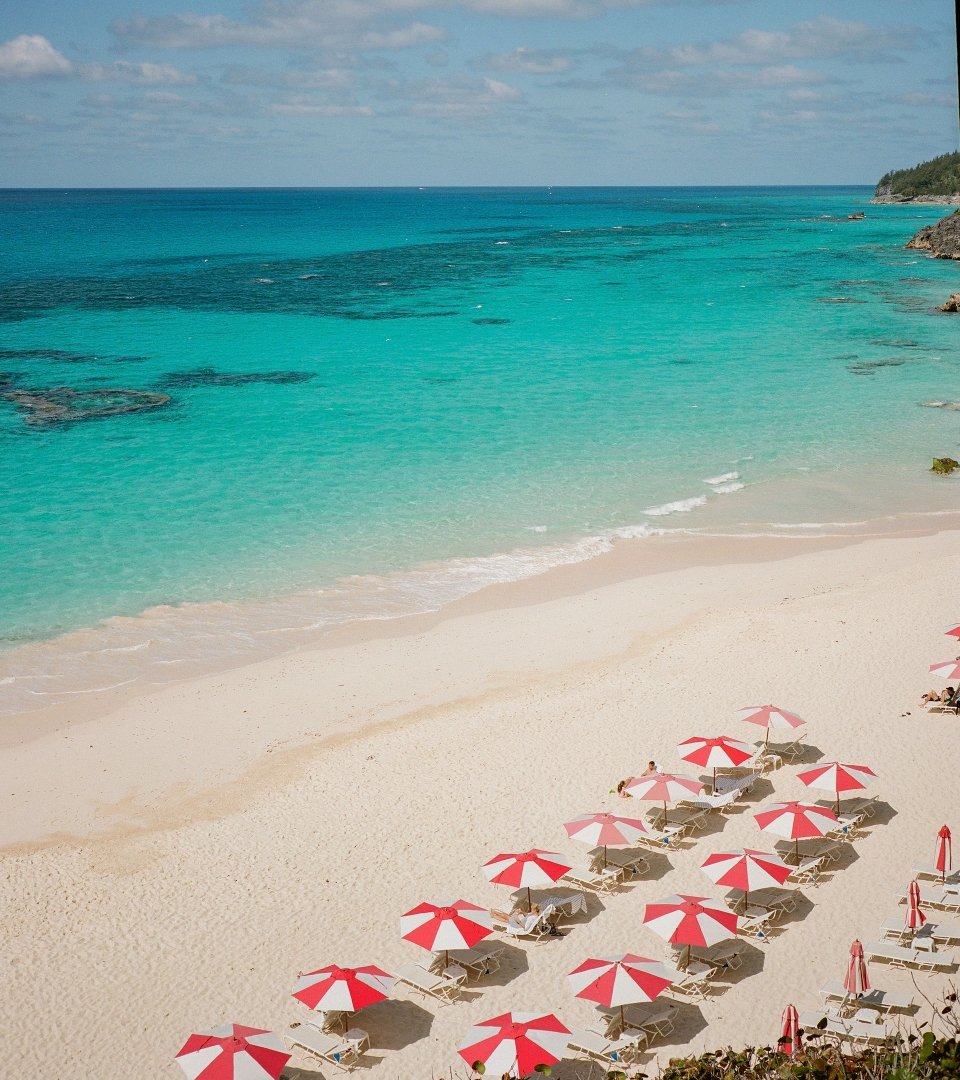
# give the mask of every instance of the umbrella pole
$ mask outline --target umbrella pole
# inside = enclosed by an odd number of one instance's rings
[[[604,868],[608,867],[607,856],[607,845],[603,845],[603,860]]]
[[[664,825],[665,828],[668,823],[668,818],[667,803],[665,799],[663,803]]]
[[[528,913],[532,913],[532,901],[530,887],[527,887],[528,909]]]
[[[625,1024],[624,1007],[621,1003],[620,1008],[620,1019],[621,1021],[620,1030],[621,1036],[626,1025]]]
[[[795,838],[795,856],[798,866],[800,861],[799,844],[799,838]]]

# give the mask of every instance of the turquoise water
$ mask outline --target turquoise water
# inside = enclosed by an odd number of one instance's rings
[[[937,207],[868,207],[869,189],[617,189],[0,192],[0,370],[5,392],[129,389],[169,395],[163,407],[107,417],[31,424],[24,404],[0,398],[0,638],[10,647],[163,605],[258,600],[336,587],[420,568],[407,584],[427,604],[433,580],[511,576],[507,561],[482,558],[513,552],[518,573],[562,557],[586,538],[660,528],[819,521],[817,502],[789,495],[797,478],[837,477],[842,494],[825,511],[830,519],[957,505],[954,489],[934,488],[923,471],[933,453],[956,453],[960,417],[919,402],[960,397],[956,322],[931,310],[959,285],[956,267],[903,249],[907,237],[945,212]],[[377,590],[365,589],[362,613],[377,614]],[[86,407],[104,402],[54,394],[53,401]],[[866,221],[842,220],[863,207]]]

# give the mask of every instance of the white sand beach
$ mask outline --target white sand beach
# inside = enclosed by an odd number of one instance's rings
[[[420,901],[460,898],[502,908],[510,891],[486,883],[480,865],[499,852],[543,847],[585,862],[586,849],[566,839],[562,823],[593,809],[646,810],[608,793],[653,756],[667,769],[697,773],[677,759],[675,745],[688,736],[724,734],[753,741],[764,733],[736,718],[739,707],[773,701],[805,717],[811,756],[870,765],[881,810],[849,854],[766,943],[747,943],[745,964],[699,1005],[683,1004],[676,1030],[655,1048],[660,1062],[688,1050],[775,1040],[783,1006],[815,1007],[820,983],[842,978],[851,939],[875,941],[915,863],[932,861],[937,828],[958,826],[957,717],[922,713],[920,693],[939,684],[926,667],[960,651],[942,629],[956,617],[960,551],[955,531],[845,541],[675,538],[621,545],[610,556],[467,598],[440,613],[355,628],[315,648],[113,703],[103,716],[92,703],[21,719],[2,753],[0,1051],[20,1072],[51,1080],[178,1077],[174,1056],[189,1033],[230,1021],[282,1031],[304,1014],[288,994],[298,973],[329,963],[375,963],[390,971],[427,955],[399,937],[398,917]],[[773,850],[752,816],[762,804],[809,795],[789,764],[768,775],[739,812],[717,820],[684,847],[650,857],[651,873],[575,917],[563,939],[505,945],[502,970],[447,1007],[402,992],[356,1017],[372,1041],[364,1062],[377,1078],[468,1075],[454,1048],[471,1024],[509,1009],[554,1011],[570,1028],[587,1026],[595,1011],[570,993],[564,976],[586,958],[631,952],[664,958],[667,947],[641,923],[644,903],[675,892],[723,896],[698,868],[708,852],[745,846]],[[925,1014],[951,980],[870,967],[875,985],[914,993]],[[589,1076],[590,1066],[568,1062],[554,1076]],[[333,1075],[298,1056],[306,1078]]]

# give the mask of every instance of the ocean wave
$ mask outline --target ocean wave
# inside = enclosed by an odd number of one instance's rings
[[[689,512],[706,503],[708,499],[704,494],[686,499],[678,500],[645,509],[644,513],[651,516],[664,516],[676,513]]]
[[[735,492],[744,489],[746,485],[742,482],[737,480],[726,483],[715,485],[712,490],[717,494],[726,494]]]
[[[725,484],[740,479],[740,473],[736,471],[732,471],[710,478],[705,478],[702,482],[708,485],[716,485]]]

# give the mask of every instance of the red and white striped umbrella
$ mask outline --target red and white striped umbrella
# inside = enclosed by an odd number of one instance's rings
[[[926,921],[926,917],[920,907],[920,886],[915,879],[910,882],[908,887],[905,923],[907,929],[916,930],[923,926]]]
[[[778,1044],[779,1051],[788,1056],[793,1057],[802,1050],[802,1037],[797,1010],[793,1005],[789,1003],[784,1010],[782,1015],[781,1034]]]
[[[849,959],[843,985],[847,993],[858,996],[871,988],[862,945],[856,938],[851,945]]]
[[[276,1080],[291,1056],[281,1039],[270,1031],[234,1024],[227,1024],[190,1036],[176,1056],[176,1060],[189,1080]]]
[[[541,849],[532,849],[526,852],[499,854],[482,866],[484,874],[491,883],[527,889],[528,908],[531,903],[530,890],[531,886],[548,885],[558,880],[571,869],[572,865],[559,854]]]
[[[929,668],[930,672],[946,680],[956,680],[960,679],[960,661],[956,659],[932,664]]]
[[[604,847],[604,864],[606,864],[606,847],[630,847],[637,843],[639,839],[650,832],[643,820],[602,812],[583,814],[573,821],[563,824],[568,836],[572,839],[588,844],[592,847]]]
[[[672,944],[688,946],[684,965],[689,957],[689,947],[694,945],[708,947],[735,936],[738,925],[738,916],[718,900],[704,897],[677,894],[646,904],[643,920],[654,932]]]
[[[447,952],[451,949],[470,949],[493,932],[491,911],[460,899],[447,904],[422,903],[400,917],[401,936],[427,950]]]
[[[865,765],[844,764],[839,762],[826,762],[800,773],[796,776],[805,786],[833,793],[837,798],[836,807],[838,813],[840,796],[856,791],[863,790],[877,778],[877,774]]]
[[[643,801],[659,802],[663,804],[665,822],[667,817],[667,804],[700,794],[705,787],[701,782],[692,778],[671,774],[655,773],[647,776],[635,777],[623,789],[633,797]]]
[[[550,1066],[558,1062],[568,1046],[570,1032],[553,1014],[523,1013],[508,1012],[477,1024],[471,1028],[458,1048],[457,1053],[473,1068],[478,1062],[483,1064],[486,1072],[498,1077],[522,1078],[531,1075],[541,1065]]]
[[[796,841],[796,851],[799,858],[799,839],[820,838],[837,826],[837,815],[829,808],[808,802],[792,801],[773,805],[754,815],[760,829],[771,834]]]
[[[953,623],[943,632],[948,636],[960,638],[960,623]]]
[[[777,855],[751,849],[740,849],[733,851],[710,854],[701,865],[702,871],[717,884],[744,891],[747,898],[752,890],[784,884],[794,869]]]
[[[392,994],[395,980],[392,975],[373,965],[351,968],[330,965],[323,968],[300,975],[291,994],[309,1008],[319,1011],[333,1011],[354,1012],[387,998]]]
[[[740,709],[737,714],[742,720],[766,728],[765,743],[769,740],[770,730],[788,732],[805,725],[805,721],[799,716],[774,705],[750,706]]]
[[[743,741],[723,736],[710,738],[700,737],[692,737],[679,744],[678,748],[680,759],[705,768],[713,769],[714,788],[716,784],[716,768],[724,768],[739,767],[756,755],[755,749]]]
[[[566,977],[576,996],[610,1008],[619,1006],[623,1018],[623,1005],[654,1001],[674,980],[664,963],[632,954],[614,958],[587,959]]]
[[[943,882],[952,868],[952,841],[951,832],[947,825],[943,825],[938,833],[935,860],[935,868],[940,874]]]

